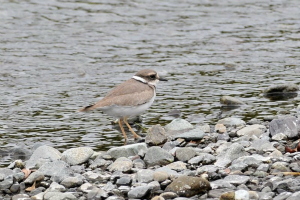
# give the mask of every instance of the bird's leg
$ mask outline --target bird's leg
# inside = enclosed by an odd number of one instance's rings
[[[122,124],[122,120],[120,118],[119,121],[119,125],[125,139],[124,145],[126,145],[127,140],[127,136],[125,132]],[[126,122],[125,121],[125,123],[126,123]]]
[[[128,123],[127,121],[127,117],[124,117],[124,121],[123,119],[124,122],[132,133],[134,137],[135,138],[139,138],[140,136],[136,134]]]

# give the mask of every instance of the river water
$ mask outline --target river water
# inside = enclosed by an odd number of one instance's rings
[[[112,118],[99,112],[85,113],[75,113],[76,110],[100,99],[114,86],[130,78],[140,69],[152,68],[168,78],[169,82],[162,82],[158,84],[156,101],[149,110],[142,115],[144,127],[148,128],[155,124],[168,124],[172,118],[166,114],[173,110],[181,111],[182,117],[194,124],[205,123],[214,124],[221,117],[235,116],[247,120],[276,114],[279,110],[287,110],[295,114],[300,97],[274,101],[264,97],[261,92],[270,85],[285,83],[299,83],[300,29],[299,11],[300,5],[298,0],[244,0],[195,0],[153,1],[137,0],[133,1],[113,0],[102,1],[90,0],[0,0],[0,166],[5,166],[18,157],[25,159],[38,145],[48,144],[62,151],[72,147],[89,146],[96,150],[106,150],[114,146],[123,145],[123,136],[111,123]],[[240,98],[246,105],[237,109],[230,110],[222,109],[219,100],[222,95],[228,95]],[[19,149],[28,149],[28,155],[23,156],[18,155]]]

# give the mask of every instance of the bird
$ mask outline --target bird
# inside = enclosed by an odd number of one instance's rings
[[[118,118],[118,123],[119,125],[125,140],[124,145],[126,145],[127,140],[127,136],[124,130],[122,122],[124,122],[129,129],[132,133],[135,140],[141,136],[136,134],[129,124],[127,120],[130,117],[139,115],[149,108],[152,104],[156,96],[156,86],[159,81],[169,81],[165,78],[159,76],[157,72],[151,69],[144,69],[137,72],[133,77],[117,86],[110,91],[104,98],[97,102],[91,105],[82,108],[77,111],[84,112],[95,110],[100,110],[106,114],[113,117]]]

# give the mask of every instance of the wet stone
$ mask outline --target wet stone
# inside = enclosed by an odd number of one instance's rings
[[[244,102],[239,99],[235,97],[227,96],[222,96],[220,99],[220,103],[226,106],[239,106],[244,104]]]

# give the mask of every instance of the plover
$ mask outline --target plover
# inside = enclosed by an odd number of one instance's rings
[[[123,121],[132,133],[134,138],[138,138],[139,137],[130,126],[127,121],[128,117],[136,116],[142,113],[149,108],[152,104],[156,96],[156,84],[160,81],[166,81],[168,80],[159,76],[156,71],[149,69],[145,69],[138,72],[130,79],[124,82],[116,87],[111,91],[102,99],[98,102],[94,104],[85,107],[79,110],[81,112],[93,110],[98,109],[102,111],[108,115],[118,118],[119,120],[118,122],[125,139],[125,145],[127,140],[127,136],[125,132],[123,127],[122,122]]]

